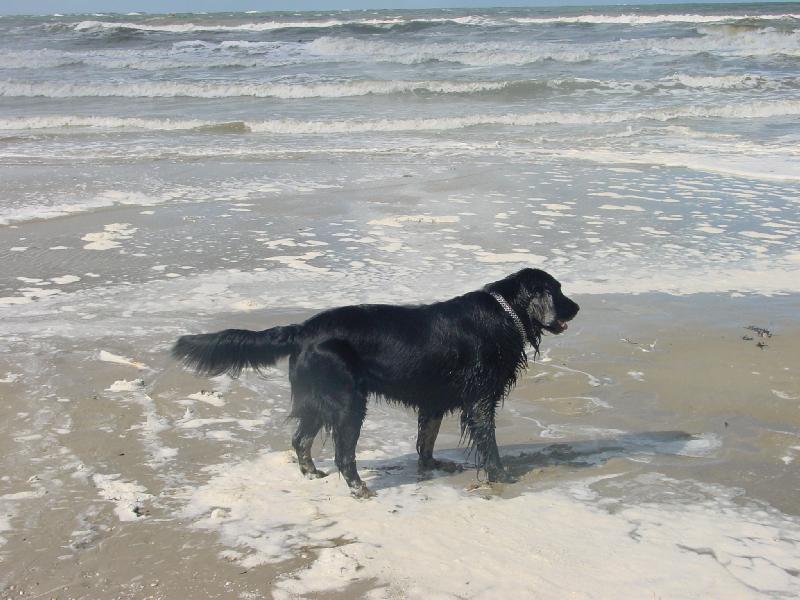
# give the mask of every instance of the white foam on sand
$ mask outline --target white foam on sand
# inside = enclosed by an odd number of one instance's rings
[[[33,301],[33,298],[22,296],[9,296],[7,297],[0,297],[0,305],[6,305],[6,306],[27,304]]]
[[[33,301],[27,297],[20,298],[28,303],[3,308],[4,314],[12,313],[14,317],[2,319],[2,331],[23,333],[35,326],[38,335],[68,334],[75,337],[96,335],[99,327],[105,333],[108,329],[107,321],[80,321],[80,326],[64,318],[64,308],[99,303],[117,308],[109,318],[114,319],[123,312],[151,317],[202,312],[213,314],[231,311],[231,306],[243,300],[263,308],[283,308],[287,306],[313,310],[354,303],[413,303],[437,301],[482,288],[487,282],[504,277],[514,267],[537,265],[549,269],[554,260],[527,253],[495,253],[470,250],[464,253],[465,267],[437,271],[437,286],[431,286],[427,277],[429,270],[400,267],[371,259],[362,268],[345,270],[309,265],[310,269],[282,268],[248,272],[231,269],[139,284],[134,287],[89,288]],[[625,264],[625,277],[607,273],[595,274],[570,271],[570,265],[559,262],[559,278],[568,294],[644,293],[656,292],[676,295],[733,292],[764,295],[800,292],[800,260],[792,260],[791,253],[726,265],[698,263],[690,273],[680,266],[663,265],[657,271],[651,266]],[[101,351],[99,359],[145,370],[150,367],[136,360]],[[41,316],[52,315],[43,329]],[[137,328],[131,334],[148,332]]]
[[[351,499],[343,482],[336,475],[320,480],[304,480],[287,452],[266,452],[257,458],[234,465],[221,465],[207,484],[192,491],[183,515],[199,528],[217,531],[223,544],[237,551],[232,555],[246,568],[265,563],[276,563],[315,547],[316,560],[308,567],[277,579],[272,592],[279,600],[343,589],[354,582],[375,582],[368,598],[645,598],[657,590],[661,598],[737,598],[800,593],[800,581],[794,574],[800,567],[800,523],[762,506],[734,503],[735,492],[713,489],[694,502],[639,502],[628,505],[598,495],[591,486],[607,479],[616,484],[615,474],[508,498],[463,490],[437,482],[384,474],[372,481],[379,494],[368,502]],[[627,482],[633,494],[659,486],[674,485],[677,491],[695,483],[673,482],[655,473],[653,481]]]
[[[256,300],[251,298],[247,298],[231,303],[230,308],[234,310],[246,311],[257,310],[263,308],[265,308],[263,304],[260,303]]]
[[[72,202],[65,202],[43,205],[36,204],[17,207],[4,208],[0,213],[0,224],[5,225],[35,220],[51,219],[68,215],[116,205],[138,205],[149,206],[170,200],[170,196],[158,197],[152,197],[139,192],[131,192],[108,190],[101,193],[94,197]]]
[[[483,251],[479,251],[475,253],[477,261],[485,263],[523,263],[527,266],[539,266],[544,264],[546,260],[545,256],[525,252],[501,253],[494,253]]]
[[[774,389],[771,389],[771,392],[777,397],[781,399],[788,400],[796,400],[800,399],[800,395],[793,395],[783,391]]]
[[[125,380],[117,380],[105,390],[112,392],[141,391],[144,387],[144,381],[141,379],[136,379],[131,381]]]
[[[704,226],[699,226],[695,228],[698,232],[699,231],[706,233],[711,233],[715,234],[720,233],[724,233],[725,229],[718,227],[706,225],[702,225]]]
[[[153,468],[157,468],[174,459],[178,452],[177,449],[165,446],[160,439],[160,434],[164,431],[171,429],[171,425],[166,418],[158,414],[155,402],[145,391],[145,382],[141,379],[135,379],[131,381],[125,380],[117,380],[105,390],[109,395],[128,403],[133,403],[141,407],[143,420],[130,428],[138,431],[144,445],[151,457],[147,464]]]
[[[772,181],[800,181],[797,156],[793,153],[782,156],[773,154],[767,157],[755,157],[747,155],[713,155],[685,152],[677,153],[647,150],[643,150],[637,153],[612,150],[574,150],[556,150],[552,152],[560,156],[579,158],[595,162],[609,164],[619,163],[623,164],[658,165],[673,167],[681,167],[698,171]],[[613,192],[598,194],[590,194],[612,197]]]
[[[607,210],[630,211],[639,212],[643,212],[646,210],[642,207],[637,205],[622,205],[604,204],[598,207],[600,209]]]
[[[456,223],[460,221],[460,216],[442,216],[420,215],[398,215],[369,221],[368,225],[398,227],[402,227],[404,223],[424,223],[428,224],[443,223]]]
[[[188,396],[189,399],[197,400],[217,407],[222,407],[226,403],[222,394],[217,391],[211,391],[201,390],[201,391]]]
[[[120,474],[93,474],[92,479],[101,497],[115,503],[114,511],[121,521],[134,521],[143,517],[142,512],[143,504],[149,500],[152,496],[146,492],[146,488],[135,482],[127,482],[120,479]]]
[[[143,363],[130,358],[114,354],[104,350],[102,350],[97,354],[100,361],[124,365],[133,367],[137,369],[147,369],[148,367]]]
[[[773,234],[761,232],[749,231],[742,231],[738,233],[743,236],[755,239],[772,240],[782,240],[786,238],[786,236],[781,234]]]
[[[194,418],[193,412],[187,408],[185,415],[180,419],[175,422],[176,426],[182,429],[198,429],[209,426],[234,423],[239,427],[248,431],[254,431],[261,427],[267,423],[267,418],[245,419],[230,417],[204,418]]]
[[[59,285],[64,285],[76,282],[81,280],[81,277],[73,275],[65,275],[63,276],[51,278],[51,281]]]
[[[288,255],[268,257],[265,260],[278,262],[291,269],[324,273],[329,271],[330,269],[326,267],[319,267],[308,264],[308,261],[325,255],[325,252],[316,252],[312,251],[301,255]],[[236,307],[241,308],[237,303]]]
[[[82,247],[89,250],[106,250],[119,247],[122,240],[129,239],[138,229],[126,223],[113,223],[105,226],[104,231],[95,233],[87,233],[80,239],[89,242]]]
[[[3,506],[2,514],[0,514],[0,548],[7,542],[7,539],[1,534],[12,529],[10,521],[14,515],[11,511],[10,507]],[[0,558],[0,562],[4,562],[2,558]]]

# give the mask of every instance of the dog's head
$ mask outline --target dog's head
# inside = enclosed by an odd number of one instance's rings
[[[486,291],[500,293],[511,306],[522,316],[527,316],[533,327],[558,334],[567,329],[567,323],[575,317],[579,310],[579,305],[563,294],[560,282],[543,270],[527,268],[486,286]]]

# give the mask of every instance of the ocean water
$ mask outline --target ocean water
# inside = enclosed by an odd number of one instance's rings
[[[105,282],[163,279],[165,255],[194,272],[216,270],[233,261],[282,266],[279,239],[297,247],[298,204],[308,213],[303,224],[319,246],[300,255],[302,264],[321,271],[352,270],[351,263],[381,266],[374,278],[354,286],[381,294],[386,278],[408,287],[408,300],[430,288],[416,284],[433,262],[471,281],[485,281],[486,265],[533,264],[552,268],[585,291],[800,291],[797,214],[800,172],[800,4],[634,7],[157,15],[107,14],[0,18],[0,172],[4,183],[0,220],[4,226],[41,224],[25,242],[5,231],[3,254],[15,260],[27,279],[63,277],[85,266]],[[81,248],[84,235],[108,238],[107,221],[57,244],[37,240],[36,233],[52,237],[82,222],[71,217],[104,214],[115,207],[160,207],[168,211],[185,204],[202,204],[205,232],[188,241],[151,227],[128,224],[140,255],[160,244],[162,259],[115,262],[61,252],[55,263],[41,253],[22,255],[22,247]],[[39,297],[26,280],[3,281],[4,303],[19,304]],[[207,252],[221,233],[239,238],[236,247]],[[389,241],[368,233],[387,215],[391,222],[377,232],[402,232]],[[332,218],[351,218],[342,231],[331,231]]]

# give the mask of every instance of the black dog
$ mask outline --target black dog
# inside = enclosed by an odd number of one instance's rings
[[[301,324],[276,327],[259,332],[231,329],[216,333],[183,336],[175,344],[172,355],[201,374],[216,375],[227,372],[235,376],[248,367],[256,369],[274,364],[280,357],[289,356],[289,373],[292,389],[292,416],[300,421],[292,441],[302,473],[315,477],[326,476],[314,466],[311,455],[313,440],[322,427],[332,432],[335,446],[335,463],[356,497],[371,495],[356,470],[355,451],[370,394],[418,409],[419,431],[417,445],[420,469],[454,469],[455,465],[433,459],[433,448],[443,416],[460,408],[462,433],[477,449],[478,465],[486,470],[490,481],[507,481],[495,439],[495,411],[528,361],[523,347],[529,342],[537,353],[542,332],[561,333],[580,308],[562,293],[559,282],[542,270],[525,269],[476,291],[444,302],[418,306],[376,305],[345,306],[320,313]]]

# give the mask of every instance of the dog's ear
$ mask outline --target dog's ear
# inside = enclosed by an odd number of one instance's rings
[[[540,269],[526,268],[513,274],[500,282],[507,293],[503,295],[511,305],[528,316],[533,326],[549,326],[556,318],[556,313],[552,291],[553,278],[548,274]]]
[[[547,292],[549,275],[542,270],[529,268],[525,268],[485,287],[486,291],[500,293],[508,303],[518,311],[529,312],[528,308],[533,298]]]
[[[555,306],[555,302],[551,290],[546,285],[537,289],[531,296],[527,308],[529,317],[540,325],[546,327],[550,326],[557,320],[557,312]]]
[[[514,293],[518,300],[527,305],[533,297],[541,295],[549,290],[548,284],[551,277],[545,272],[539,269],[525,268],[511,275],[507,279],[515,285]]]

